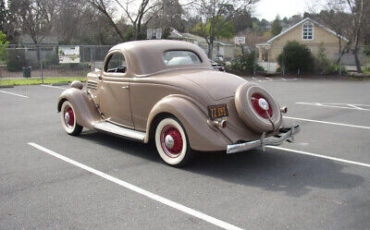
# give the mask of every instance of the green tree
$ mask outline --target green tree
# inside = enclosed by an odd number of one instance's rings
[[[206,25],[200,26],[203,27],[200,32],[202,33],[206,32],[208,36],[205,37],[207,41],[208,45],[208,57],[212,60],[213,52],[213,48],[214,40],[218,37],[224,37],[225,34],[231,34],[224,31],[229,31],[222,28],[224,26],[230,28],[230,24],[233,27],[232,23],[228,24],[236,13],[242,10],[249,10],[258,0],[236,0],[232,1],[228,0],[200,0],[198,1],[192,1],[194,6],[198,9],[199,14],[205,19]],[[223,30],[223,32],[219,32],[219,30]]]
[[[280,33],[282,30],[282,28],[279,16],[277,16],[273,22],[271,28],[271,32],[273,36],[275,36],[279,34],[280,34]]]
[[[5,26],[7,22],[8,11],[7,10],[5,7],[5,2],[4,0],[0,0],[0,31],[5,31]]]
[[[6,36],[1,30],[0,32],[0,61],[4,61],[5,57],[5,49],[8,45],[9,43],[6,38]]]
[[[289,73],[303,73],[312,72],[313,70],[314,59],[310,50],[305,45],[301,44],[296,41],[289,41],[284,47],[282,52],[278,57],[278,61],[279,65],[283,68],[285,68],[285,71]]]
[[[232,16],[232,20],[235,28],[235,32],[238,32],[246,30],[248,28],[252,28],[253,26],[252,18],[251,17],[251,13],[246,9],[242,9],[239,11],[235,12]]]
[[[233,37],[235,33],[234,30],[234,26],[231,22],[226,20],[223,16],[216,16],[214,17],[209,19],[207,23],[205,24],[202,22],[197,23],[193,30],[194,33],[205,38],[208,45],[208,57],[212,59],[213,43],[215,39],[224,38],[229,38]]]

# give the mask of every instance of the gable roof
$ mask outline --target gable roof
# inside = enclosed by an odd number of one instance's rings
[[[302,20],[294,25],[283,31],[279,34],[273,37],[263,44],[267,44],[271,44],[274,40],[282,36],[300,25],[308,21],[309,21],[318,26],[322,28],[328,32],[334,35],[335,36],[340,38],[347,42],[348,42],[348,39],[343,36],[337,34],[337,33],[325,26],[312,19],[307,17]],[[258,44],[258,45],[262,45],[262,44]]]

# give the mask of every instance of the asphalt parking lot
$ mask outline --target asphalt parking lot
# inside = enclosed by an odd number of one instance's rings
[[[248,79],[259,83],[273,94],[281,105],[288,106],[288,119],[301,124],[302,130],[293,143],[286,143],[278,148],[267,148],[265,152],[258,150],[230,155],[219,153],[200,153],[191,165],[181,170],[163,164],[153,147],[86,130],[79,138],[65,134],[56,111],[56,99],[65,87],[23,86],[7,89],[0,89],[0,175],[0,229],[220,229],[369,229],[370,223],[370,81],[342,81],[257,78]]]

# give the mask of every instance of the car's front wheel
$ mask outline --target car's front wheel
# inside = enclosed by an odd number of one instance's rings
[[[78,136],[81,132],[83,128],[83,127],[78,124],[77,125],[76,117],[74,109],[72,105],[69,101],[64,101],[61,108],[61,122],[64,129],[69,135]]]
[[[181,167],[188,163],[193,157],[193,153],[188,142],[185,130],[177,119],[173,118],[163,118],[158,124],[155,131],[155,142],[157,150],[160,156],[164,162],[172,166]]]

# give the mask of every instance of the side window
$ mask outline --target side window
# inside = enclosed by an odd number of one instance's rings
[[[104,69],[105,72],[114,73],[125,73],[126,71],[126,64],[124,56],[120,53],[114,53],[110,55]]]
[[[181,50],[175,51],[177,50],[173,51],[168,51],[164,52],[163,57],[164,62],[167,66],[182,65],[188,65],[197,64],[201,63],[201,60],[197,54],[191,51]]]

